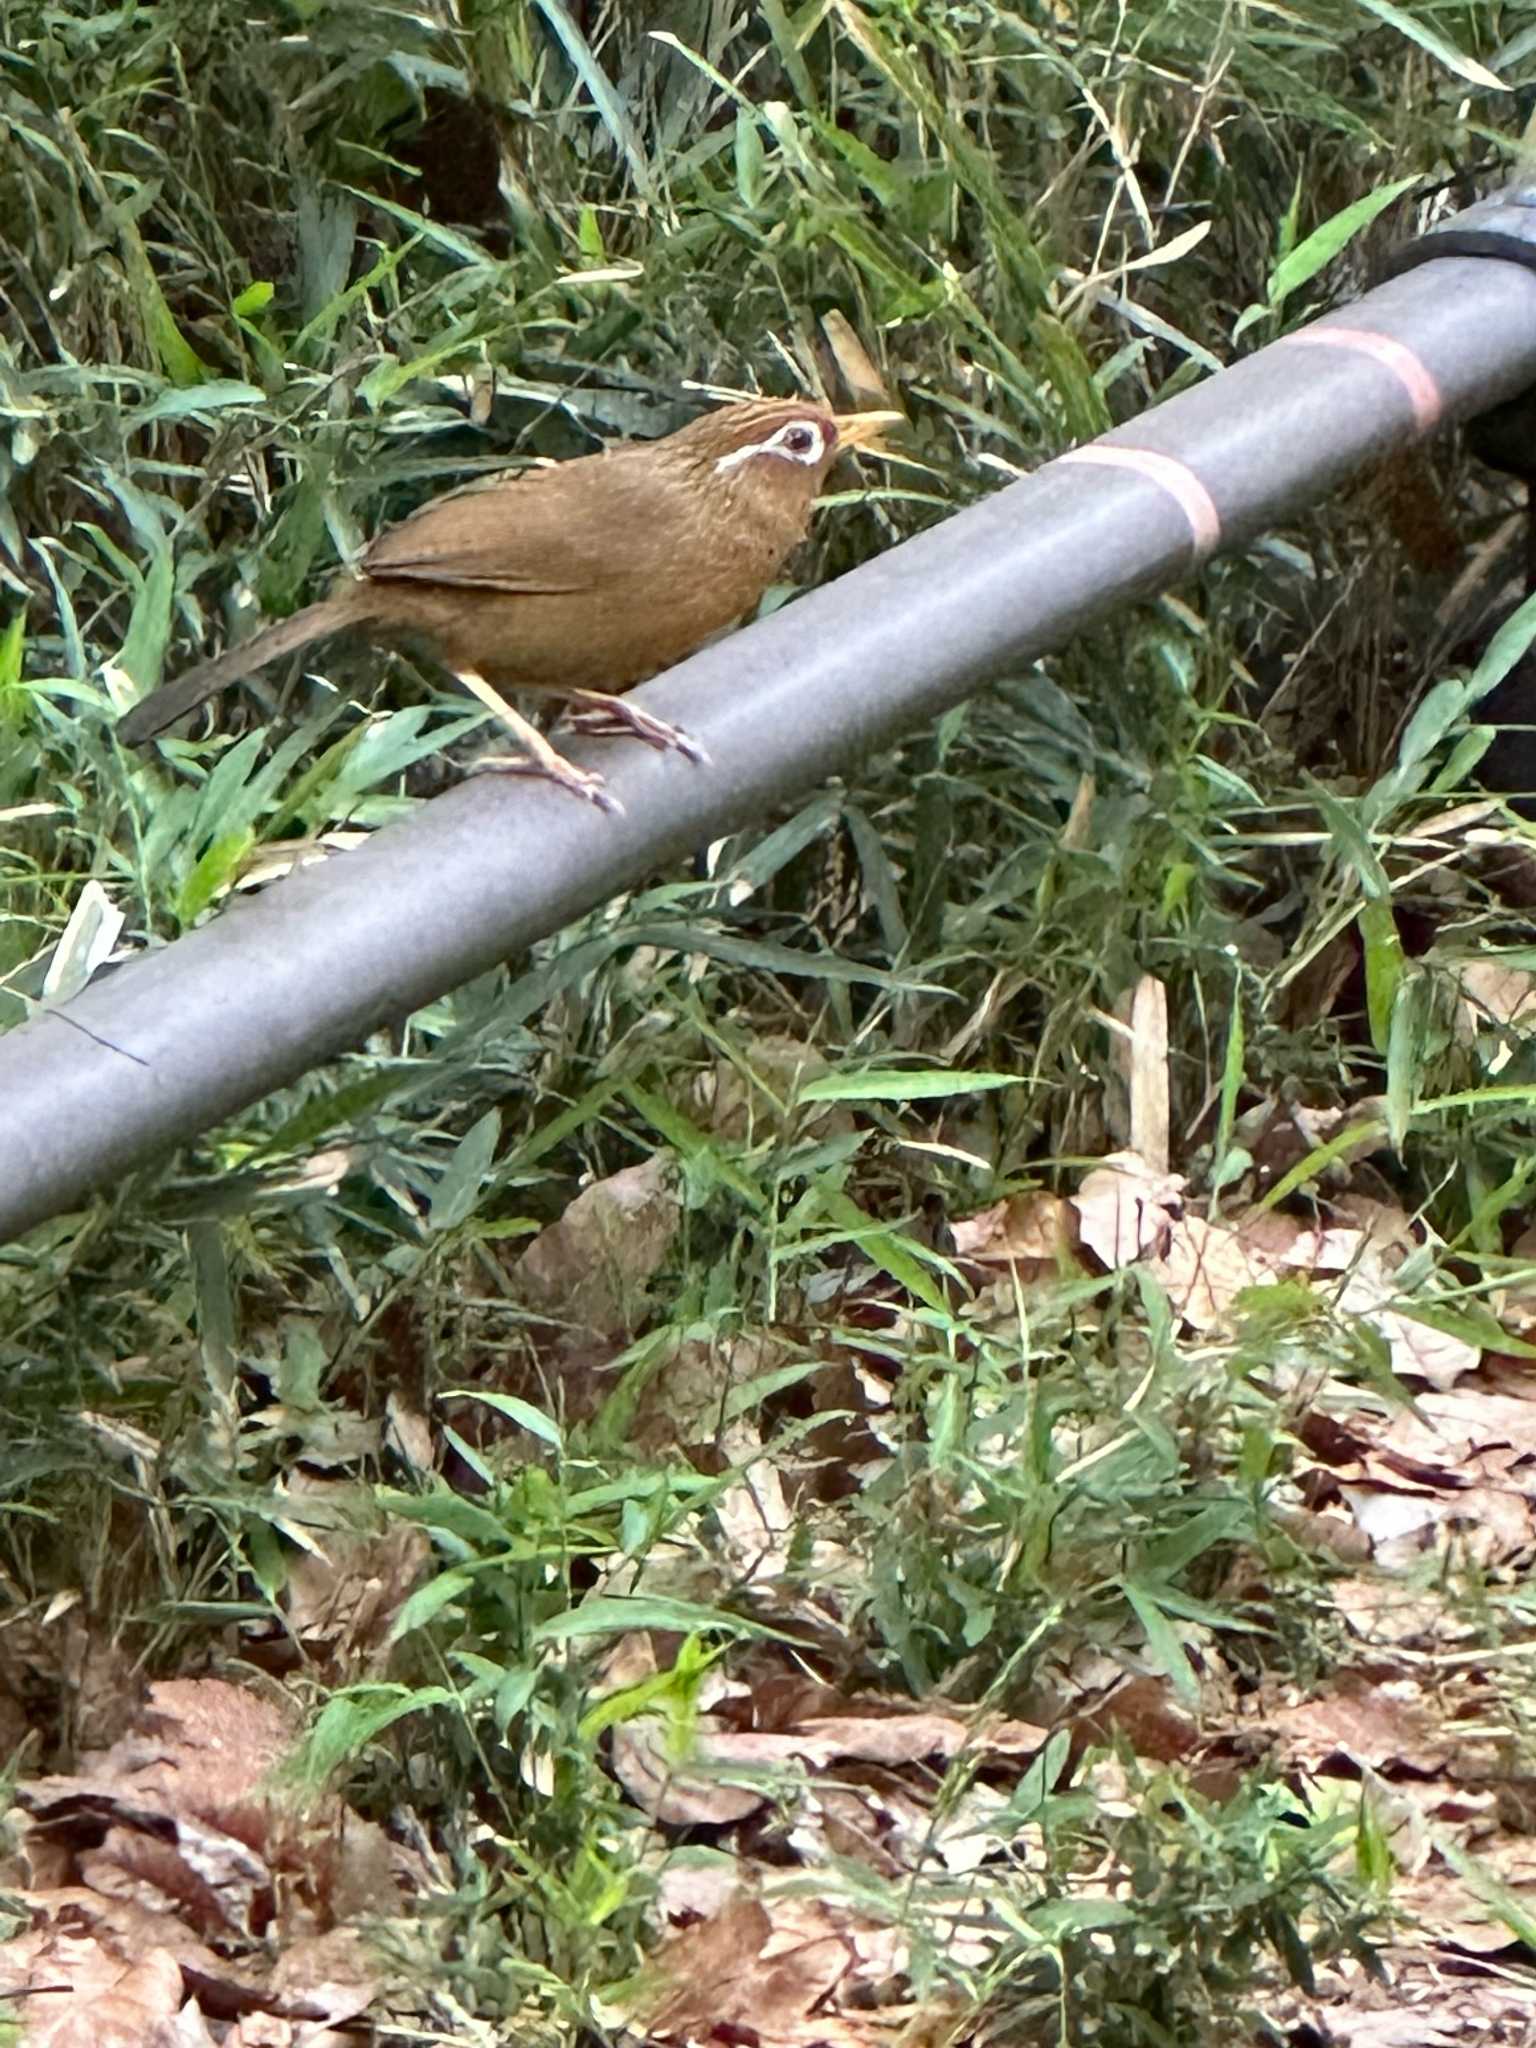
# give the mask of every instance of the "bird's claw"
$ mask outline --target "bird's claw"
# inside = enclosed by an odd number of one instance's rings
[[[485,755],[472,764],[471,772],[530,776],[549,781],[592,804],[607,815],[623,815],[624,807],[620,799],[609,790],[603,777],[595,771],[584,770],[562,759],[557,766],[518,755]]]
[[[675,751],[697,766],[707,764],[709,757],[701,743],[683,729],[616,697],[613,703],[567,713],[566,724],[584,736],[607,737],[630,735],[661,751]]]

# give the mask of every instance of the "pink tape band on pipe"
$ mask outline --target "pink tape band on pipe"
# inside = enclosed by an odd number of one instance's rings
[[[1204,485],[1185,464],[1163,454],[1114,443],[1091,443],[1056,458],[1062,463],[1089,463],[1128,470],[1151,480],[1176,500],[1190,527],[1197,557],[1202,559],[1214,550],[1220,540],[1220,522],[1216,507]]]
[[[1314,345],[1346,348],[1369,357],[1395,377],[1409,399],[1417,427],[1426,434],[1438,424],[1443,408],[1439,386],[1416,354],[1401,341],[1370,330],[1326,323],[1280,338],[1278,346]]]

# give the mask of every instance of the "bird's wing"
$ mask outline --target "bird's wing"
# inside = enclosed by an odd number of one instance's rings
[[[417,581],[518,594],[576,593],[590,588],[595,580],[594,539],[575,499],[585,499],[585,490],[571,491],[571,473],[601,456],[478,482],[436,498],[376,538],[362,556],[358,569],[368,579]]]

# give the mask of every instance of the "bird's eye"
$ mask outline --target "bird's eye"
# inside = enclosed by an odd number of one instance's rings
[[[780,426],[766,439],[731,449],[714,462],[715,474],[728,474],[747,462],[755,464],[762,458],[773,458],[814,469],[824,461],[836,434],[814,419],[800,419]],[[758,474],[772,474],[771,470]]]

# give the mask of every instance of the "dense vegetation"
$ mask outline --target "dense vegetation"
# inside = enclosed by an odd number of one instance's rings
[[[124,1785],[120,1740],[147,1682],[219,1680],[277,1719],[225,1737],[236,1775],[277,1759],[288,1887],[242,1923],[134,1865],[137,1905],[73,1922],[83,2041],[179,1915],[204,1944],[159,1986],[229,2026],[281,2007],[252,1958],[361,1928],[361,1996],[385,2040],[993,2041],[1179,2043],[1304,2039],[1391,2002],[1423,2005],[1424,2041],[1500,2025],[1532,1994],[1517,1887],[1530,1831],[1528,1392],[1531,956],[1507,900],[1525,829],[1499,802],[1458,810],[1482,744],[1446,715],[1410,774],[1394,771],[1404,722],[1439,678],[1475,664],[1519,547],[1504,486],[1446,442],[1409,458],[767,823],[757,822],[0,1254],[0,1718],[19,1791],[4,1882],[6,1982],[59,1982],[57,1885],[99,1890],[143,1800],[87,1827]],[[500,463],[669,430],[711,389],[884,396],[910,423],[822,517],[795,581],[836,574],[1369,284],[1391,241],[1506,174],[1536,67],[1529,5],[923,0],[374,5],[357,0],[0,1],[0,1029],[71,992],[110,904],[122,953],[178,936],[305,842],[386,826],[439,788],[480,720],[429,671],[334,645],[275,716],[277,675],[147,758],[113,744],[112,714],[261,612],[292,610],[382,521]],[[359,1827],[392,1874],[358,1877]],[[1444,1992],[1436,1942],[1471,1976]]]

